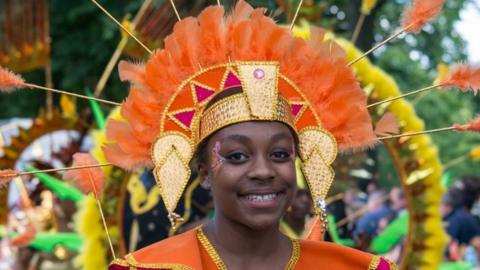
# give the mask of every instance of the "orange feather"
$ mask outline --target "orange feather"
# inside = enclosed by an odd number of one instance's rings
[[[9,184],[12,179],[18,175],[18,171],[8,169],[6,170],[0,170],[0,187],[3,187]]]
[[[395,114],[391,112],[387,112],[377,123],[375,129],[375,134],[378,136],[386,136],[394,134],[398,134],[400,131],[398,123],[398,120]]]
[[[462,125],[458,124],[455,124],[454,126],[457,131],[465,132],[466,131],[475,132],[480,133],[480,116],[471,121],[467,124]]]
[[[122,60],[118,65],[119,72],[119,76],[121,81],[128,81],[132,83],[134,85],[144,85],[145,83],[145,67],[141,64],[136,63],[132,63],[125,61]]]
[[[457,65],[450,73],[441,83],[445,87],[455,87],[460,89],[465,92],[469,90],[472,90],[475,96],[480,90],[480,67],[473,67],[469,65]]]
[[[96,196],[97,200],[103,192],[105,181],[105,176],[101,169],[97,167],[98,168],[90,168],[71,170],[66,173],[63,177],[63,179],[73,181],[76,186],[85,193],[92,193]],[[84,153],[76,153],[73,157],[73,167],[80,166],[98,165],[99,164],[90,154]]]
[[[5,68],[0,66],[0,91],[9,92],[13,91],[17,88],[23,87],[25,86],[25,82],[24,80],[21,76],[16,74]]]
[[[412,5],[405,10],[403,16],[403,27],[409,27],[408,31],[419,32],[424,25],[429,21],[438,15],[441,11],[446,0],[414,0]]]

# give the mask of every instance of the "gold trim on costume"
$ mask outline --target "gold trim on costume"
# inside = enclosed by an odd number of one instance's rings
[[[126,254],[125,260],[132,270],[132,268],[132,266],[136,268],[133,268],[133,269],[140,268],[163,269],[178,270],[194,270],[193,268],[187,265],[174,263],[158,263],[152,264],[140,263],[136,261],[132,254],[128,254],[127,256]]]
[[[398,270],[397,266],[392,262],[389,260],[379,256],[374,256],[368,268],[368,270],[377,270],[377,269],[379,266],[382,259],[386,262],[387,262],[390,268],[390,270]]]
[[[197,236],[198,239],[207,252],[210,257],[213,261],[219,270],[227,270],[226,266],[216,251],[214,247],[210,242],[204,233],[203,229],[200,225],[196,230]],[[285,267],[285,270],[293,270],[300,257],[300,246],[299,241],[294,239],[290,238],[292,245],[292,253],[290,258]]]

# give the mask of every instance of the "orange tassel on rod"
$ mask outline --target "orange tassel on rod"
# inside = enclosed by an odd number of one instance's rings
[[[407,8],[404,12],[403,28],[383,41],[376,45],[372,48],[360,56],[353,60],[348,64],[350,66],[356,63],[362,59],[375,51],[397,37],[406,32],[418,32],[427,22],[431,20],[439,14],[443,7],[445,0],[414,0],[412,6]]]
[[[18,176],[19,172],[14,170],[6,169],[8,170],[0,170],[0,187],[4,187],[6,186],[11,182],[14,177]]]
[[[102,220],[104,228],[113,258],[116,259],[116,257],[111,238],[109,234],[108,229],[103,211],[101,205],[100,201],[100,197],[103,192],[104,187],[105,183],[105,176],[101,169],[97,167],[93,168],[90,168],[74,170],[70,170],[64,175],[63,179],[73,181],[76,186],[86,194],[91,193],[95,196],[97,204]],[[73,157],[73,167],[84,166],[90,166],[99,165],[98,161],[93,158],[90,154],[84,153],[76,153]]]
[[[445,87],[453,87],[458,88],[465,92],[469,90],[473,90],[472,91],[475,96],[480,90],[480,67],[473,67],[470,65],[457,65],[450,73],[441,83]]]
[[[16,74],[1,66],[0,67],[0,91],[9,93],[19,88],[33,88],[56,93],[63,94],[89,100],[95,100],[95,101],[111,105],[120,106],[121,103],[114,102],[102,99],[87,96],[78,94],[56,89],[51,88],[37,85],[25,82],[23,78],[20,75]]]

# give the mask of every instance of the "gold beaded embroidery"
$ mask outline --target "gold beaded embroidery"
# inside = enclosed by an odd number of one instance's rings
[[[134,270],[138,268],[162,269],[179,270],[195,270],[191,267],[183,264],[169,263],[162,263],[150,264],[140,263],[136,261],[134,257],[130,254],[128,254],[125,259],[128,264],[129,267],[130,265],[130,269]]]
[[[267,118],[262,118],[252,117],[248,103],[245,95],[241,93],[223,99],[203,112],[200,121],[200,127],[198,127],[199,133],[198,135],[197,144],[204,139],[216,131],[231,124],[246,121],[258,120],[279,121],[285,123],[293,128],[293,121],[289,104],[283,98],[279,98],[276,104],[276,109],[277,113],[271,117]]]
[[[201,226],[196,228],[197,237],[200,242],[207,252],[219,270],[227,270],[226,266],[204,233]],[[290,238],[292,245],[292,253],[290,258],[286,265],[285,270],[293,270],[300,256],[300,245],[298,240],[292,239]]]
[[[368,270],[376,270],[377,268],[380,263],[380,257],[378,256],[374,256],[368,268]]]

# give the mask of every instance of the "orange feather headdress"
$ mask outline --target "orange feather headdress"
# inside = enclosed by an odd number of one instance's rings
[[[208,113],[204,112],[205,103],[218,93],[234,86],[243,88],[243,96],[236,100],[242,104],[242,98],[252,100],[259,95],[280,96],[271,109],[276,115],[260,112],[267,104],[258,104],[257,109],[250,108],[252,115],[247,120],[265,119],[283,122],[293,127],[300,139],[300,152],[303,162],[303,170],[314,199],[324,199],[333,179],[333,172],[330,166],[338,150],[361,148],[375,143],[376,139],[366,107],[366,97],[355,78],[354,74],[345,61],[343,51],[332,41],[324,39],[324,31],[314,28],[309,42],[292,36],[291,31],[278,25],[269,17],[264,15],[264,9],[254,9],[243,1],[239,1],[232,13],[227,16],[222,6],[208,7],[196,18],[186,18],[176,24],[172,34],[166,38],[164,49],[155,52],[144,66],[123,62],[120,66],[120,77],[131,82],[131,93],[120,109],[124,121],[110,120],[107,129],[108,138],[115,142],[104,147],[107,158],[110,162],[127,169],[143,166],[154,168],[155,175],[162,191],[162,196],[169,212],[173,212],[190,175],[188,164],[199,142],[208,135],[226,125],[208,126],[212,123],[206,120]],[[288,104],[288,115],[279,115],[282,101]],[[263,89],[254,85],[265,78],[275,82],[263,84]],[[329,179],[318,179],[321,172]]]

